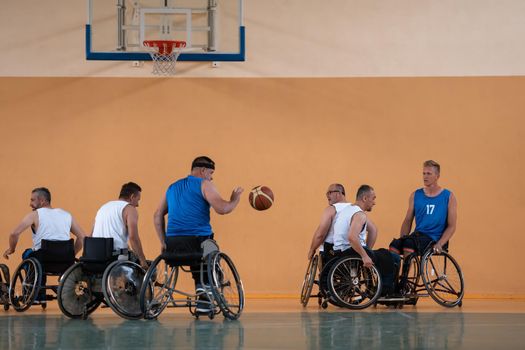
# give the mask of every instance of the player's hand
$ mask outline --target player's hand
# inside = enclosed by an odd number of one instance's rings
[[[3,257],[7,260],[10,258],[8,256],[14,253],[14,252],[15,251],[10,248],[9,248],[3,253]]]
[[[142,268],[146,271],[148,270],[149,266],[148,262],[145,260],[141,261],[140,260],[140,264]]]
[[[231,202],[237,201],[241,198],[240,197],[244,190],[242,187],[236,187],[232,192],[230,199]]]
[[[308,252],[307,259],[310,260],[313,258],[313,257],[315,253],[315,250],[311,250]]]
[[[167,246],[165,242],[161,242],[161,254],[165,252],[167,248]]]
[[[433,252],[438,254],[442,252],[443,251],[442,244],[441,245],[438,241],[434,246],[433,248]]]
[[[373,262],[371,258],[367,255],[361,260],[363,260],[363,264],[365,268],[366,267],[369,268],[373,266]]]

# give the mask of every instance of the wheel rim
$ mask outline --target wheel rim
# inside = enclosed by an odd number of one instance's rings
[[[365,308],[372,304],[379,297],[381,286],[381,282],[377,269],[373,266],[369,268],[364,267],[361,259],[355,258],[345,258],[334,264],[329,274],[329,287],[335,299],[343,306],[354,309],[360,309]]]
[[[409,256],[410,261],[408,265],[408,271],[406,271],[406,278],[405,285],[401,286],[400,290],[401,294],[408,296],[413,296],[417,294],[417,290],[419,281],[419,275],[420,277],[419,270],[418,259],[413,256]]]
[[[178,277],[178,267],[174,266],[172,267],[167,264],[165,260],[159,257],[152,265],[149,269],[144,280],[148,282],[142,285],[140,297],[140,307],[146,318],[155,318],[160,314],[171,300],[173,291]]]
[[[10,302],[16,310],[21,311],[25,310],[31,306],[38,292],[40,281],[40,276],[36,262],[31,259],[27,259],[20,264],[16,271],[11,284],[9,296],[10,298]]]
[[[458,264],[451,256],[446,253],[437,254],[427,253],[423,259],[422,268],[423,275],[422,275],[425,287],[433,299],[441,305],[451,307],[456,305],[461,301],[464,292],[463,277]]]
[[[319,256],[315,255],[309,262],[306,272],[302,287],[301,294],[301,303],[303,306],[307,306],[313,287],[314,282],[315,278],[315,274],[317,270]]]
[[[232,319],[235,319],[239,317],[243,309],[244,303],[244,293],[242,283],[238,273],[230,258],[225,253],[217,253],[212,257],[211,262],[208,266],[213,266],[209,271],[210,276],[209,277],[212,287],[212,292],[216,300],[218,300],[219,306],[225,317]]]
[[[83,272],[81,264],[76,264],[67,271],[62,278],[58,293],[58,300],[60,308],[67,316],[74,317],[79,317],[94,310],[98,305],[98,303],[94,303],[95,299],[91,290],[91,282],[90,277]],[[85,308],[91,303],[91,308],[87,309]]]
[[[138,264],[128,261],[122,262],[120,261],[113,264],[108,268],[104,278],[104,292],[105,296],[113,310],[118,314],[124,317],[137,318],[141,317],[143,314],[140,308],[140,292],[145,273],[143,269]]]

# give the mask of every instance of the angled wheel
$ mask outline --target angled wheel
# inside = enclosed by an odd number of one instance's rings
[[[57,293],[57,299],[60,310],[68,317],[73,318],[85,318],[97,308],[102,301],[94,295],[92,291],[93,277],[87,274],[83,271],[81,262],[69,267],[60,279],[60,284]]]
[[[139,298],[143,280],[146,273],[140,265],[130,261],[115,261],[107,267],[104,273],[102,281],[102,290],[106,301],[113,311],[120,316],[127,319],[138,319],[143,318],[143,313],[140,308],[140,302]]]
[[[21,312],[27,310],[33,303],[39,291],[41,282],[42,272],[40,264],[34,258],[30,258],[23,261],[16,269],[9,289],[9,299],[15,310]]]
[[[210,282],[210,286],[213,296],[222,312],[225,317],[232,320],[239,318],[244,306],[244,291],[241,279],[231,259],[224,253],[218,251],[208,255],[208,278]]]
[[[172,298],[172,294],[176,284],[178,276],[178,267],[168,265],[164,259],[160,256],[155,259],[145,275],[140,292],[139,299],[139,305],[141,311],[146,319],[153,319],[158,317],[166,307]]]
[[[319,262],[319,255],[314,255],[310,260],[306,271],[303,283],[301,293],[301,304],[305,307],[307,306],[313,287],[318,266]]]
[[[361,259],[354,257],[343,257],[335,262],[331,268],[328,277],[328,283],[331,295],[341,306],[352,309],[363,309],[375,303],[380,295],[382,285],[380,275],[375,266],[368,268],[364,267]]]
[[[446,307],[453,307],[459,305],[462,301],[464,293],[464,283],[462,271],[455,259],[446,252],[435,254],[430,249],[421,260],[421,273],[424,284],[430,296],[439,304]]]

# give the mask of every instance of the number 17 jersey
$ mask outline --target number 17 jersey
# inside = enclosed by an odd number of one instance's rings
[[[430,237],[435,241],[438,241],[441,237],[447,226],[449,200],[451,192],[444,188],[439,195],[432,197],[427,196],[422,188],[415,191],[414,198],[414,212],[416,224],[415,230]]]

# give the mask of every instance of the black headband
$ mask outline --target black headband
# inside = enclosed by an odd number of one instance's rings
[[[207,168],[210,169],[215,170],[215,165],[213,163],[203,162],[195,162],[192,164],[192,168],[201,167]]]

